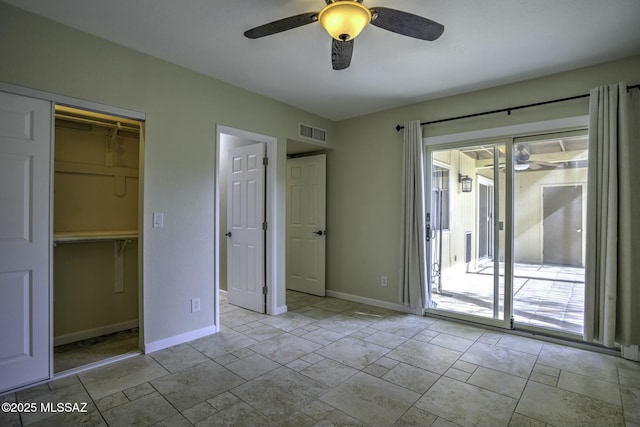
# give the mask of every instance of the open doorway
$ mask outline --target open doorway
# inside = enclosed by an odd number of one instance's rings
[[[140,251],[138,243],[140,192],[139,177],[141,153],[141,121],[81,110],[57,105],[55,111],[54,184],[53,207],[53,297],[54,369],[55,374],[95,364],[130,353],[139,353],[139,267]]]
[[[229,257],[229,247],[234,232],[228,229],[229,213],[228,194],[229,150],[240,149],[244,147],[263,147],[266,160],[253,159],[264,166],[264,181],[254,189],[263,192],[264,197],[248,210],[255,214],[254,218],[264,218],[258,223],[263,238],[262,251],[259,256],[263,263],[263,271],[256,273],[255,283],[260,282],[260,292],[266,292],[263,297],[265,307],[257,310],[269,314],[279,314],[287,311],[285,301],[285,292],[280,279],[284,266],[279,262],[284,260],[284,249],[278,240],[278,236],[283,226],[280,219],[282,215],[276,214],[281,210],[277,195],[282,193],[276,189],[278,142],[276,138],[218,125],[216,144],[216,170],[215,231],[216,235],[215,246],[215,292],[218,298],[215,304],[216,308],[215,323],[219,329],[220,321],[220,294],[228,299],[229,277],[233,272],[229,266],[232,261]],[[235,296],[243,295],[252,300],[260,297],[247,287]],[[232,302],[240,306],[243,301],[242,297]]]

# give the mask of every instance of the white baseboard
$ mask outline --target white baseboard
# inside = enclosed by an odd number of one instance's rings
[[[219,327],[216,325],[212,325],[207,327],[181,334],[170,337],[149,343],[144,344],[144,353],[151,353],[173,346],[185,343],[197,339],[219,332]]]
[[[340,299],[361,303],[373,306],[397,311],[410,314],[414,314],[422,316],[422,309],[415,309],[399,304],[374,299],[340,292],[333,291],[326,289],[326,296],[333,297]]]
[[[54,338],[54,346],[57,346],[79,341],[113,333],[138,327],[139,323],[138,319],[134,319],[127,321],[108,325],[97,328],[80,331],[55,337]]]
[[[634,361],[640,361],[640,346],[636,345],[631,345],[633,346],[621,347],[621,356],[626,359]]]
[[[271,315],[275,316],[286,313],[288,311],[288,307],[285,305],[281,306],[279,306],[275,308],[271,314]]]

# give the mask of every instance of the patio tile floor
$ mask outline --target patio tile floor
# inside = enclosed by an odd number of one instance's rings
[[[514,299],[514,320],[517,324],[559,330],[581,336],[583,329],[584,285],[584,268],[531,264],[516,264],[514,270]],[[493,267],[485,267],[475,271],[442,277],[441,293],[433,292],[433,300],[439,309],[483,317],[493,317]],[[499,306],[502,313],[504,298],[504,268],[500,266],[500,285]]]

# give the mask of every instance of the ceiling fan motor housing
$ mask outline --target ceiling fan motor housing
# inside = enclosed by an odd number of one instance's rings
[[[357,1],[346,0],[326,4],[328,5],[318,13],[318,19],[323,28],[336,40],[344,41],[351,40],[358,36],[363,29],[371,22],[372,15],[369,9]]]

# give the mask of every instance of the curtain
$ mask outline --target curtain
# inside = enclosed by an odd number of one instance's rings
[[[592,89],[590,95],[587,243],[584,339],[611,347],[617,345],[628,346],[640,344],[640,227],[637,220],[640,215],[640,197],[635,186],[640,183],[640,97],[637,90],[628,91],[624,82]]]
[[[400,300],[404,305],[421,311],[430,300],[430,289],[426,290],[425,281],[426,247],[424,214],[425,210],[424,201],[424,151],[420,121],[404,122],[403,180],[402,190],[401,249],[401,273]]]

